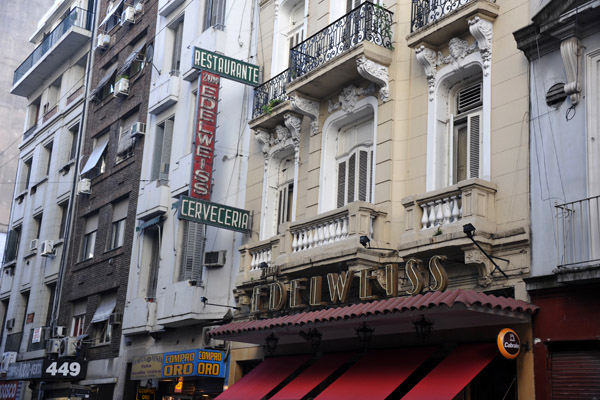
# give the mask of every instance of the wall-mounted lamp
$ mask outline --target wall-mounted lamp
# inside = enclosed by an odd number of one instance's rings
[[[358,328],[354,328],[359,341],[361,348],[366,349],[370,343],[374,333],[374,329],[369,326],[366,322],[363,322]]]
[[[497,269],[504,277],[508,278],[508,275],[501,270],[501,269],[493,259],[494,258],[509,262],[509,260],[502,258],[489,255],[479,244],[474,238],[474,233],[476,229],[471,223],[463,225],[463,231],[466,235],[477,247],[488,259],[495,267],[491,274]]]
[[[209,303],[207,297],[202,296],[200,300],[204,305],[209,305],[213,306],[230,308],[238,310],[242,309],[240,307],[225,305],[216,304],[212,303]]]
[[[367,248],[371,250],[381,250],[392,251],[392,252],[396,251],[396,250],[389,248],[385,248],[371,247],[370,242],[371,241],[369,237],[364,235],[359,237],[359,243],[365,248]]]
[[[433,328],[434,323],[422,314],[417,320],[413,321],[413,325],[417,336],[419,338],[424,342],[431,336],[431,332]]]
[[[263,261],[263,262],[260,263],[259,266],[260,269],[264,269],[263,270],[268,268],[268,263],[267,263]]]
[[[322,337],[322,333],[318,330],[315,328],[311,328],[313,329],[309,329],[307,332],[301,331],[300,330],[299,335],[308,342],[313,350],[313,351],[317,351],[320,345]]]
[[[272,333],[265,338],[264,350],[265,352],[268,356],[273,355],[277,347],[280,338],[273,333]]]

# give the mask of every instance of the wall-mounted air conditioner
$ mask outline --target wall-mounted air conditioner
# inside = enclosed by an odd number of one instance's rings
[[[91,179],[87,178],[83,178],[78,182],[77,189],[77,193],[80,194],[90,194],[91,192]]]
[[[123,318],[123,314],[121,313],[112,313],[109,317],[109,324],[114,325],[118,325],[122,324]]]
[[[30,246],[29,248],[31,252],[37,251],[38,245],[38,239],[34,239],[30,241]]]
[[[61,339],[53,338],[52,339],[48,339],[46,343],[46,352],[49,354],[58,354],[60,350]]]
[[[54,242],[51,240],[45,240],[42,242],[41,251],[41,256],[46,256],[44,257],[53,256],[54,254]]]
[[[77,349],[77,343],[78,341],[76,337],[63,337],[65,338],[60,339],[59,357],[72,357],[76,355]]]
[[[205,252],[204,262],[204,266],[211,268],[221,267],[225,264],[226,260],[226,253],[225,249],[220,251]]]
[[[146,129],[146,124],[141,122],[137,122],[132,125],[130,130],[130,134],[132,137],[141,136],[145,135]]]
[[[54,326],[52,330],[52,337],[55,338],[62,338],[66,336],[66,327],[62,326]]]
[[[131,6],[127,6],[123,11],[121,17],[121,25],[132,24],[136,23],[135,22],[135,8]]]
[[[9,365],[16,362],[16,360],[17,352],[5,352],[2,354],[2,358],[0,362],[0,373],[6,373]]]
[[[120,96],[128,96],[129,92],[129,79],[124,77],[121,77],[116,83],[114,91],[114,95],[115,97]]]
[[[109,47],[110,45],[111,40],[111,36],[107,34],[101,33],[97,36],[96,48],[105,49]]]
[[[15,325],[15,320],[13,317],[12,319],[8,319],[6,322],[6,329],[9,330],[13,329]]]

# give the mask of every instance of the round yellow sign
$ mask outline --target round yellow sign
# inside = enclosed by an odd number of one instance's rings
[[[520,339],[517,333],[513,330],[509,328],[505,328],[500,331],[497,338],[497,344],[500,352],[505,358],[509,359],[513,359],[517,357],[520,352]]]

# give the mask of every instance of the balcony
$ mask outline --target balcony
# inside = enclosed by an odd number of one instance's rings
[[[555,205],[557,224],[556,223],[557,235],[559,267],[583,267],[591,265],[597,265],[600,261],[600,248],[597,243],[600,243],[600,196],[595,196],[584,199],[562,204]]]
[[[414,48],[422,44],[427,44],[434,47],[447,43],[451,38],[459,36],[469,31],[468,21],[476,16],[489,20],[496,19],[499,7],[495,4],[495,0],[412,0],[411,21],[411,33],[407,38],[408,46]]]
[[[180,78],[179,78],[178,74],[170,74],[168,75],[160,76],[156,83],[150,91],[148,112],[153,115],[157,115],[177,103],[179,95]]]
[[[360,258],[368,263],[372,255],[358,243],[361,235],[369,236],[374,242],[387,245],[384,230],[384,221],[387,214],[371,203],[356,201],[344,207],[321,214],[315,217],[288,223],[284,232],[278,235],[263,241],[244,246],[240,250],[242,254],[241,265],[241,281],[247,281],[258,278],[261,272],[261,263],[265,262],[270,267],[280,267],[283,272],[289,271],[310,265],[314,266],[330,264]]]
[[[150,332],[155,328],[156,322],[156,309],[157,303],[144,298],[133,298],[126,305],[124,314],[125,316],[122,327],[122,333],[125,335],[135,335]]]
[[[93,13],[79,8],[74,8],[42,42],[14,72],[12,94],[27,97],[64,62],[79,50],[91,37],[91,28],[93,21]]]
[[[495,205],[495,198],[496,188],[494,184],[477,178],[473,178],[442,189],[404,198],[401,202],[405,209],[405,229],[400,247],[400,256],[410,255],[418,248],[422,250],[439,247],[445,243],[447,245],[455,239],[459,239],[466,242],[466,237],[463,232],[463,225],[469,223],[477,227],[478,233],[491,234],[496,232]]]
[[[299,44],[290,50],[290,68],[255,89],[255,98],[253,114],[254,119],[271,114],[273,107],[288,99],[286,93],[296,92],[317,99],[322,98],[365,75],[359,73],[358,61],[361,57],[386,67],[390,65],[392,60],[392,12],[369,2],[365,2],[344,16]]]

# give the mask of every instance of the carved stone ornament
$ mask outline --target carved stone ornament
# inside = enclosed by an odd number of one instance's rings
[[[579,78],[581,75],[581,45],[579,39],[573,36],[562,41],[560,47],[561,55],[566,73],[568,82],[564,86],[564,90],[567,95],[570,95],[571,102],[573,106],[578,104],[580,96],[580,85]]]
[[[255,129],[254,132],[255,138],[258,142],[262,144],[262,151],[265,158],[266,159],[267,158],[272,144],[271,141],[271,135],[267,130],[261,129]]]
[[[376,84],[380,87],[379,94],[380,99],[384,102],[388,100],[389,93],[388,76],[388,68],[385,66],[370,60],[363,56],[359,56],[356,61],[357,63],[357,70],[362,77]]]
[[[295,147],[297,147],[299,143],[301,129],[302,119],[298,116],[292,113],[287,113],[283,115],[284,119],[284,123],[290,132],[290,136],[294,143]]]
[[[434,98],[435,86],[435,76],[437,71],[438,61],[438,55],[435,50],[426,47],[422,45],[415,50],[417,61],[423,66],[428,82],[428,89],[429,99],[431,102]]]
[[[374,85],[370,84],[368,88],[360,88],[352,84],[343,89],[339,97],[339,102],[333,103],[329,99],[328,107],[328,111],[330,114],[339,109],[340,108],[346,113],[350,113],[353,111],[360,96],[366,96],[374,94]]]
[[[292,110],[302,115],[307,116],[311,119],[311,134],[316,134],[318,130],[319,102],[311,100],[307,98],[300,96],[296,93],[292,93],[288,96]]]
[[[464,250],[465,264],[475,264],[478,272],[478,282],[480,286],[485,287],[489,287],[492,282],[492,276],[493,266],[491,262],[484,255],[480,250],[476,249]]]
[[[492,51],[492,37],[493,23],[477,16],[476,17],[468,21],[470,33],[475,39],[483,60],[483,75],[488,76],[490,72]]]

